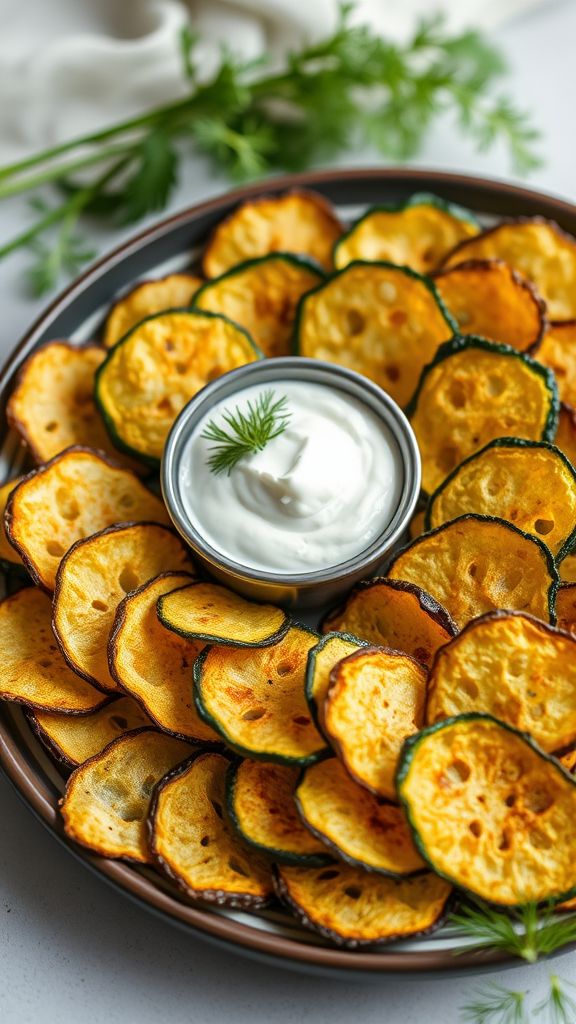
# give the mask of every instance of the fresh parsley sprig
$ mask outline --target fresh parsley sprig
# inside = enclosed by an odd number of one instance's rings
[[[243,413],[238,407],[233,411],[225,411],[221,416],[230,429],[228,431],[211,420],[200,436],[216,443],[208,449],[210,453],[207,463],[211,471],[217,475],[225,473],[229,475],[238,462],[246,456],[262,450],[272,440],[284,432],[290,419],[286,395],[276,399],[272,389],[262,393],[254,403],[247,402],[247,412]]]
[[[450,35],[440,15],[423,19],[405,44],[394,44],[376,34],[369,26],[351,24],[352,4],[344,3],[333,35],[289,54],[282,69],[271,71],[267,57],[246,62],[223,50],[219,66],[211,78],[201,82],[195,54],[198,39],[187,29],[178,44],[189,95],[102,130],[49,148],[31,157],[0,167],[0,199],[50,186],[57,189],[55,203],[21,234],[0,246],[0,259],[19,248],[32,247],[36,257],[31,281],[36,294],[53,287],[58,277],[72,270],[90,253],[76,240],[78,223],[88,215],[123,225],[164,209],[170,197],[187,144],[204,153],[234,179],[257,177],[278,169],[298,170],[369,141],[387,158],[404,161],[416,155],[435,118],[451,112],[460,128],[484,150],[501,139],[508,148],[514,170],[524,174],[539,164],[533,150],[537,135],[527,115],[504,96],[493,93],[494,84],[506,71],[501,54],[476,31]],[[58,255],[51,255],[54,230]]]

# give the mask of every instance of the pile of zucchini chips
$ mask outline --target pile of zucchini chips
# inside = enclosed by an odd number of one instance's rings
[[[67,837],[98,854],[154,868],[179,888],[182,899],[256,911],[279,899],[304,925],[349,948],[421,935],[439,926],[456,900],[474,896],[505,907],[554,901],[568,907],[576,892],[576,783],[571,775],[576,755],[576,435],[576,240],[540,217],[502,222],[484,231],[471,213],[429,195],[417,194],[401,208],[372,208],[345,232],[326,200],[312,193],[292,192],[245,203],[215,229],[202,258],[202,277],[182,272],[139,284],[113,304],[98,342],[80,347],[58,339],[36,350],[22,367],[7,412],[37,468],[1,488],[3,520],[0,554],[13,583],[0,607],[0,697],[21,704],[35,732],[67,777],[60,813]],[[395,553],[386,575],[360,583],[314,632],[277,607],[251,602],[199,575],[153,484],[166,436],[178,412],[203,385],[242,363],[294,352],[344,365],[379,383],[407,412],[422,452],[424,496],[406,547]]]

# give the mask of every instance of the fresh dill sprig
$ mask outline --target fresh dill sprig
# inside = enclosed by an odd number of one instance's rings
[[[276,399],[273,390],[267,390],[260,395],[254,403],[248,401],[246,414],[237,407],[234,411],[225,411],[221,416],[230,429],[228,431],[211,420],[200,436],[216,443],[209,448],[210,453],[207,464],[213,473],[229,475],[238,462],[247,455],[261,451],[273,439],[280,435],[286,429],[291,415],[287,410],[287,400],[286,395]]]
[[[576,1020],[576,1002],[566,992],[563,987],[566,983],[553,973],[550,977],[550,992],[535,1008],[534,1015],[546,1014],[546,1024],[573,1024]]]
[[[461,1019],[464,1024],[523,1024],[527,1019],[525,1007],[526,992],[520,991],[514,991],[495,983],[490,983],[483,988],[475,991],[475,997],[461,1008]]]
[[[563,947],[576,941],[576,916],[571,915],[564,917],[555,914],[552,905],[541,910],[533,902],[505,913],[476,900],[464,906],[458,913],[451,916],[450,921],[472,941],[459,949],[458,953],[474,951],[495,950],[510,953],[532,964],[541,956],[546,956]]]

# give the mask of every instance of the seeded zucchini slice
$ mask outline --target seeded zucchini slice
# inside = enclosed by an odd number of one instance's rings
[[[334,261],[337,268],[343,267],[355,260],[385,260],[396,264],[408,266],[419,272],[427,273],[435,269],[445,256],[462,240],[478,234],[479,224],[471,212],[427,193],[416,193],[404,204],[395,207],[379,206],[370,208],[341,239],[334,250]]]
[[[572,465],[576,467],[576,410],[564,403],[561,403],[560,408],[557,433],[555,440],[555,444],[568,458]]]
[[[317,644],[309,650],[306,672],[306,698],[315,723],[321,730],[320,712],[328,691],[330,683],[330,673],[337,663],[350,654],[363,647],[368,646],[367,642],[345,632],[329,632],[319,640]]]
[[[497,611],[482,616],[470,622],[461,633],[437,653],[429,678],[426,719],[429,724],[473,711],[487,713],[520,730],[530,733],[542,750],[552,753],[576,743],[576,639],[532,617],[516,612]]]
[[[318,266],[287,253],[277,253],[246,261],[207,283],[196,295],[194,305],[199,309],[222,314],[247,330],[265,356],[284,356],[290,354],[292,334],[297,305],[301,296],[319,283],[325,276]]]
[[[557,626],[560,629],[570,633],[576,635],[576,583],[567,583],[561,585],[558,589],[556,596],[555,608],[556,612]]]
[[[204,386],[224,373],[259,358],[260,354],[244,330],[223,317],[210,315],[196,310],[169,310],[150,317],[138,324],[111,349],[97,373],[95,387],[95,397],[114,445],[121,450],[142,460],[154,468],[158,466],[169,430],[184,405]]]
[[[199,657],[194,665],[195,697],[200,716],[233,748],[249,757],[287,764],[307,764],[319,758],[325,752],[325,743],[313,723],[305,698],[305,678],[308,652],[317,643],[318,635],[305,627],[292,626],[284,638],[275,645],[254,650],[218,646],[206,649]]]
[[[105,695],[72,672],[65,663],[59,651],[51,628],[52,610],[50,598],[38,588],[23,588],[0,603],[0,647],[2,654],[0,661],[0,699],[12,701],[33,708],[56,711],[70,715],[85,715],[102,705],[106,699]]]
[[[150,816],[150,843],[155,863],[190,897],[223,906],[257,909],[267,904],[273,891],[271,874],[266,862],[242,843],[225,817],[226,793],[226,775],[230,760],[216,753],[206,753],[195,758],[167,776],[157,789]]]
[[[323,629],[342,630],[355,634],[371,644],[387,647],[406,653],[425,665],[429,665],[438,649],[457,633],[457,629],[449,614],[433,597],[414,584],[405,581],[376,578],[359,583],[353,590],[344,605],[329,613],[323,622]]]
[[[404,739],[420,729],[424,722],[427,670],[407,654],[383,648],[372,647],[360,650],[339,662],[332,671],[329,691],[321,711],[324,732],[352,778],[375,795],[393,801],[397,799],[394,779],[399,754]]]
[[[33,710],[28,713],[28,719],[35,733],[51,755],[66,768],[75,768],[104,749],[109,743],[128,732],[153,724],[137,702],[127,697],[108,698],[102,707],[86,715],[74,716],[51,712]]]
[[[538,352],[538,360],[553,371],[556,377],[561,400],[572,406],[576,405],[576,320],[550,324]]]
[[[406,268],[387,263],[354,262],[303,297],[298,310],[295,332],[297,349],[301,356],[323,359],[352,369],[373,380],[384,389],[402,406],[412,397],[423,367],[432,360],[440,344],[453,334],[457,324],[448,315],[431,281]]]
[[[573,851],[576,838],[576,784],[557,760],[543,753],[529,737],[488,716],[472,714],[442,721],[405,742],[397,778],[399,795],[409,820],[418,848],[433,870],[462,889],[493,903],[512,906],[572,896],[576,891]]]
[[[390,578],[406,580],[424,589],[442,603],[459,629],[479,614],[501,608],[525,611],[537,617],[554,623],[554,599],[559,580],[551,553],[539,539],[496,517],[467,514],[442,525],[412,542],[397,555],[388,569]]]
[[[495,260],[471,260],[432,275],[435,285],[445,305],[457,323],[460,333],[478,335],[494,342],[504,343],[522,352],[533,352],[538,346],[546,329],[545,305],[529,281],[503,261]]]
[[[440,347],[432,363],[424,369],[415,395],[407,411],[418,442],[422,459],[422,487],[431,494],[458,464],[497,437],[512,436],[533,440],[553,440],[557,426],[558,412],[557,387],[552,373],[528,356],[504,345],[496,345],[477,337],[468,336],[455,338]]]
[[[227,785],[227,806],[230,819],[244,842],[277,861],[312,866],[324,864],[332,860],[325,847],[302,822],[298,815],[294,799],[294,794],[299,775],[298,768],[247,759],[238,764],[230,766]]]
[[[332,267],[332,249],[344,230],[330,203],[318,193],[302,190],[291,190],[279,195],[265,195],[242,204],[218,225],[210,238],[203,255],[203,270],[207,278],[216,277],[245,261],[279,251],[307,256],[329,271]]]
[[[576,471],[559,449],[545,442],[531,442],[516,438],[499,438],[461,463],[431,496],[426,515],[427,530],[469,512],[495,516],[514,523],[517,527],[542,539],[555,557],[561,558],[571,547],[576,539]]]
[[[161,278],[143,281],[123,295],[112,306],[106,320],[103,333],[103,343],[106,348],[111,348],[138,323],[147,318],[161,312],[191,305],[193,296],[203,283],[201,278],[196,275],[187,273],[174,273]]]
[[[0,487],[0,564],[8,570],[13,569],[24,570],[22,559],[9,541],[5,529],[5,521],[4,517],[7,504],[10,496],[18,484],[23,478],[20,476],[8,481]]]
[[[425,864],[415,847],[404,813],[400,808],[373,795],[353,781],[340,763],[333,757],[308,767],[303,772],[295,794],[298,810],[305,825],[339,856],[348,863],[387,875],[398,877],[413,874],[424,869]]]
[[[119,690],[109,670],[107,646],[117,607],[126,595],[166,570],[190,572],[192,568],[187,550],[173,531],[156,523],[119,524],[77,542],[62,561],[57,578],[54,599],[54,632],[66,661],[79,675],[109,691]]]
[[[164,627],[184,637],[206,643],[244,647],[256,647],[274,644],[286,634],[289,624],[289,618],[286,612],[272,605],[251,602],[222,586],[204,582],[197,582],[173,589],[158,598],[158,616]]]
[[[470,239],[460,242],[445,260],[443,267],[450,267],[471,259],[501,259],[532,281],[546,303],[551,320],[568,320],[576,317],[576,239],[562,230],[555,222],[539,217],[531,217],[502,222]]]
[[[372,944],[380,944],[429,934],[443,923],[452,889],[448,883],[429,872],[411,878],[397,879],[366,872],[362,869],[340,863],[322,868],[310,868],[279,866],[276,870],[276,888],[278,895],[302,924],[316,931],[335,944],[353,949]]]
[[[62,558],[76,541],[118,522],[150,520],[166,524],[170,521],[164,504],[131,472],[106,459],[102,454],[87,448],[74,447],[67,450],[23,478],[9,498],[5,515],[6,532],[9,540],[19,554],[33,580],[49,592],[54,589],[57,569]]]

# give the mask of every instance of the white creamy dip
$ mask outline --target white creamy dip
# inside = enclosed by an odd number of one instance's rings
[[[284,432],[269,442],[262,451],[241,458],[229,475],[214,475],[207,464],[214,442],[200,436],[210,420],[226,429],[221,413],[239,408],[244,411],[272,386],[259,384],[247,387],[215,404],[195,427],[185,447],[179,468],[180,491],[190,523],[216,551],[250,568],[290,575],[320,570],[347,561],[370,545],[390,522],[398,506],[403,482],[401,456],[392,434],[379,417],[360,401],[322,384],[287,381],[273,384],[274,398],[286,397],[290,420]]]

